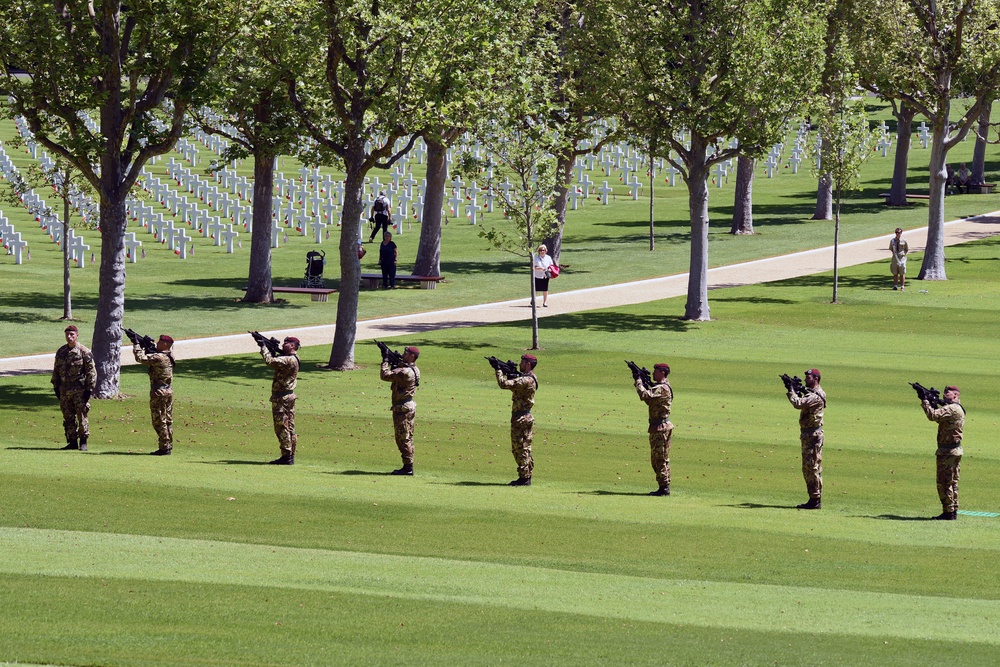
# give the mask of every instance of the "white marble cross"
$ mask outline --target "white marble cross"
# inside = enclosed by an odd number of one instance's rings
[[[85,244],[83,237],[75,235],[74,231],[71,229],[66,232],[69,244],[68,249],[73,261],[76,261],[78,268],[84,268],[86,261],[85,252],[90,249],[90,246]]]
[[[680,174],[680,170],[676,168],[673,164],[669,164],[663,171],[668,175],[667,179],[671,187],[675,186],[676,180],[676,176]]]
[[[470,203],[466,205],[466,213],[469,219],[471,225],[477,225],[478,221],[478,212],[482,210],[482,206],[478,205],[474,198]]]
[[[626,182],[626,185],[631,191],[633,201],[637,201],[639,197],[639,193],[641,189],[642,185],[638,180],[634,173],[633,173],[630,181]]]
[[[608,181],[604,180],[602,186],[596,189],[596,192],[600,194],[600,199],[603,205],[607,205],[610,199],[610,195],[613,191],[613,188],[609,186]]]
[[[193,246],[191,237],[187,235],[186,231],[182,228],[178,228],[172,240],[174,247],[174,252],[179,255],[180,259],[186,259],[190,251],[193,255]]]
[[[27,242],[22,240],[19,232],[13,231],[4,235],[4,244],[8,249],[9,253],[14,256],[14,263],[21,266],[23,259],[23,251],[27,246]],[[80,266],[83,266],[82,260],[83,258],[81,253],[80,259],[81,261]]]
[[[142,246],[142,242],[136,239],[136,236],[134,232],[126,232],[124,244],[125,244],[127,257],[130,263],[136,263],[138,254],[137,249]]]
[[[227,224],[222,227],[217,238],[226,245],[226,250],[227,254],[233,254],[233,243],[239,236],[238,232],[234,231],[232,225]]]

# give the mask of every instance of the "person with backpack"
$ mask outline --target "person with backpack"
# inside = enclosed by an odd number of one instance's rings
[[[381,230],[388,233],[391,220],[389,215],[390,207],[390,202],[384,191],[380,191],[378,196],[372,206],[372,216],[370,220],[374,223],[374,228],[369,239],[369,243],[372,243]]]

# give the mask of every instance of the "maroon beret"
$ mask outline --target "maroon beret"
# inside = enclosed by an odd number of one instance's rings
[[[408,346],[404,348],[404,352],[409,352],[413,355],[415,359],[419,357],[420,352],[418,347],[412,346]]]
[[[79,333],[78,332],[78,328],[74,325],[69,325],[64,329],[64,333],[70,332],[70,331]]]
[[[815,368],[813,368],[808,370],[804,373],[807,375],[811,375],[817,378],[817,379],[821,379],[821,374],[819,370]]]
[[[286,342],[294,343],[297,347],[301,347],[301,343],[299,339],[295,337],[287,337],[283,340]]]
[[[951,391],[960,392],[959,388],[958,387],[953,385],[950,385],[945,387],[945,391]]]
[[[533,363],[537,363],[537,359],[536,356],[529,354],[524,354],[523,356],[522,354],[522,359]]]
[[[664,363],[654,364],[654,370],[660,370],[664,371],[668,373],[670,372],[670,368],[669,364]]]
[[[163,334],[159,336],[159,340],[165,341],[168,345],[172,346],[174,342],[174,340],[171,336],[164,334]]]

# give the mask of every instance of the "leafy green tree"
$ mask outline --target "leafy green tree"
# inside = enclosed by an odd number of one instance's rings
[[[214,168],[237,159],[252,157],[254,162],[253,217],[247,290],[242,301],[252,303],[273,303],[271,264],[271,235],[275,161],[278,156],[296,152],[300,145],[301,130],[298,117],[288,100],[285,73],[289,63],[302,62],[294,50],[305,46],[295,33],[295,15],[301,11],[301,0],[265,0],[257,4],[255,22],[241,21],[234,29],[239,37],[226,45],[209,79],[210,107],[191,108],[190,112],[196,123],[207,132],[225,137],[231,142]]]
[[[434,73],[438,63],[452,47],[451,29],[460,30],[463,23],[481,11],[480,3],[469,0],[434,0],[406,3],[382,3],[377,0],[323,0],[299,28],[300,35],[313,39],[317,56],[303,67],[290,67],[286,73],[290,99],[310,137],[316,142],[315,160],[340,164],[346,173],[340,244],[340,288],[338,294],[336,329],[328,366],[339,371],[353,368],[361,265],[356,252],[364,206],[362,199],[365,175],[374,167],[389,168],[411,149],[420,132],[430,124],[429,103],[434,100]]]
[[[73,320],[71,277],[71,261],[68,243],[68,230],[83,228],[93,229],[97,225],[94,221],[75,218],[72,213],[73,207],[71,201],[78,194],[92,194],[89,182],[63,158],[57,156],[53,161],[53,166],[48,170],[43,169],[40,163],[33,163],[27,170],[26,177],[18,172],[10,174],[7,179],[7,187],[0,199],[16,205],[22,204],[26,195],[33,189],[51,188],[62,202],[62,231],[60,237],[60,246],[63,262],[63,313],[62,320]],[[35,216],[51,215],[55,212],[47,206],[28,207],[29,213]],[[18,137],[9,144],[16,147],[25,143]]]
[[[710,320],[708,297],[708,177],[711,166],[740,155],[757,156],[782,138],[787,123],[803,109],[803,102],[816,87],[817,73],[822,70],[822,38],[824,9],[804,0],[721,0],[712,3],[701,0],[614,0],[619,63],[620,115],[630,131],[639,136],[661,136],[664,155],[681,173],[687,187],[691,229],[691,255],[685,320]]]
[[[869,12],[867,22],[880,25],[879,40],[892,57],[880,74],[879,95],[898,100],[927,118],[932,128],[929,187],[928,240],[918,279],[946,280],[944,244],[944,203],[947,181],[947,153],[963,140],[1000,84],[1000,3],[995,0],[871,0],[863,5]],[[971,103],[956,119],[952,118],[953,98],[959,94],[967,95]],[[868,43],[874,51],[877,44]]]
[[[51,4],[29,0],[7,0],[0,4],[0,93],[13,97],[12,112],[24,116],[37,141],[52,153],[66,160],[88,180],[100,199],[101,260],[99,294],[92,344],[98,376],[94,397],[107,398],[118,396],[123,315],[125,308],[125,199],[149,158],[168,152],[182,133],[186,109],[203,101],[204,81],[239,14],[234,0],[206,0],[194,3],[183,0],[133,0],[127,4],[114,0],[57,0]],[[164,100],[169,96],[173,103],[164,114]],[[87,113],[96,113],[94,124],[88,123]],[[25,76],[12,74],[19,69]]]
[[[416,275],[439,276],[443,204],[448,175],[447,152],[467,130],[474,130],[501,116],[506,105],[511,86],[522,76],[521,70],[525,65],[523,46],[534,25],[535,0],[505,0],[501,2],[482,3],[477,11],[477,19],[471,22],[457,16],[449,16],[449,23],[440,27],[451,37],[451,48],[443,51],[425,71],[424,92],[427,98],[424,124],[420,132],[427,146],[426,185],[418,246],[414,269]]]
[[[457,173],[467,176],[478,173],[485,167],[492,167],[493,178],[485,183],[497,192],[497,200],[504,213],[504,221],[494,224],[484,224],[478,232],[492,247],[527,260],[526,267],[530,282],[532,318],[532,350],[539,350],[538,314],[533,273],[536,243],[555,231],[559,224],[553,202],[556,196],[560,176],[553,155],[558,142],[553,130],[528,118],[519,119],[515,117],[483,135],[482,140],[489,157],[484,161],[477,160],[466,154]]]

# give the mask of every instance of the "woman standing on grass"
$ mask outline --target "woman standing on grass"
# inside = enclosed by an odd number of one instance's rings
[[[533,262],[533,271],[536,295],[540,291],[543,296],[543,301],[542,306],[547,308],[547,299],[549,286],[550,270],[554,263],[547,253],[547,247],[543,244],[537,247],[537,253]]]

